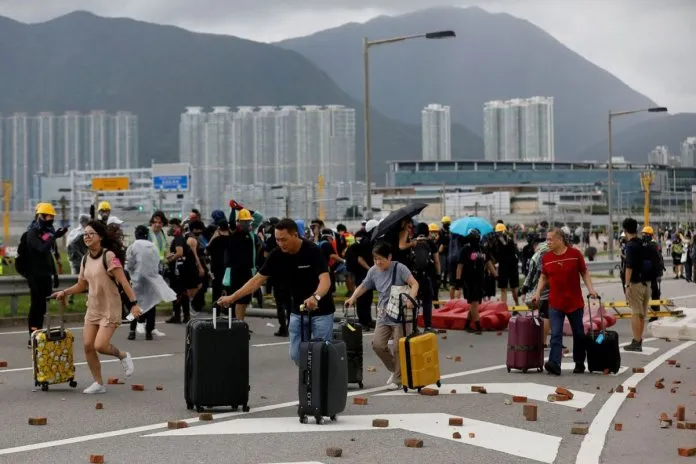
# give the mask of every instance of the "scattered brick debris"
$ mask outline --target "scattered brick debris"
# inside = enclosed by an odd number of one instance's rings
[[[455,356],[454,358],[454,362],[461,362],[462,359],[461,356]]]
[[[326,449],[326,455],[329,457],[341,457],[342,455],[342,448],[331,447]]]
[[[671,383],[675,384],[680,384],[682,383],[681,380],[676,380]]]
[[[672,365],[672,366],[676,365],[677,361],[673,359],[671,359],[667,361],[668,365]]]
[[[449,425],[452,426],[463,426],[463,418],[459,417],[450,417],[449,420]]]
[[[107,383],[107,384],[112,385],[116,385],[120,383],[118,378],[108,378]]]
[[[213,414],[211,413],[200,413],[199,416],[199,420],[202,421],[212,421],[213,419]]]
[[[511,400],[515,403],[526,403],[528,400],[526,396],[513,396]]]
[[[523,405],[523,415],[527,421],[536,421],[537,419],[537,405],[533,404],[527,404]]]
[[[8,362],[5,360],[0,360],[0,368],[4,368],[8,367]]]
[[[30,417],[28,420],[28,424],[31,425],[40,426],[47,425],[47,418],[45,417]]]
[[[97,402],[95,408],[95,409],[100,410],[104,409],[104,407],[103,403],[99,402]]]
[[[482,386],[472,386],[471,389],[472,392],[474,392],[482,394],[487,394],[487,390]]]
[[[574,423],[571,429],[571,434],[578,435],[586,435],[589,431],[589,425],[586,423]]]
[[[105,462],[104,459],[104,455],[90,455],[89,460],[90,464],[102,464]]]
[[[453,438],[456,439],[461,439],[462,437],[460,433],[458,432],[454,432],[453,434]]]
[[[627,394],[627,398],[632,399],[636,398],[635,397],[635,393],[634,392],[630,392]]]
[[[389,421],[386,419],[373,419],[372,426],[374,427],[385,428],[389,426]]]
[[[677,387],[674,387],[670,389],[671,393],[673,394],[677,393],[678,389]]]
[[[134,384],[131,386],[131,390],[134,391],[144,391],[145,389],[144,385],[140,384]]]
[[[633,373],[645,373],[645,369],[642,367],[634,367],[632,370]]]
[[[680,429],[692,430],[696,430],[696,422],[688,421],[678,421],[677,424],[677,428]]]
[[[669,417],[667,413],[666,412],[662,412],[660,415],[660,420],[669,420]]]
[[[377,371],[376,367],[372,366],[369,366],[366,368],[367,372],[373,372],[373,373]]]
[[[622,431],[622,424],[620,423],[615,423],[614,426],[614,430],[617,431]]]
[[[404,443],[406,447],[413,448],[422,448],[423,446],[423,440],[414,438],[409,438],[411,439],[405,439]]]
[[[632,393],[637,393],[637,388],[635,387],[628,387],[628,391]]]
[[[624,388],[623,385],[620,385],[616,387],[615,392],[618,393],[622,393],[624,392]]]
[[[696,455],[696,447],[692,448],[678,448],[678,455],[684,457],[690,457]]]
[[[547,397],[547,401],[552,402],[560,402],[569,401],[570,399],[567,395],[557,394],[549,394]]]
[[[678,421],[684,421],[685,419],[685,406],[683,405],[678,405],[676,413],[676,417]]]
[[[569,390],[563,387],[557,387],[555,391],[557,395],[562,395],[566,396],[570,399],[572,400],[574,398],[574,394]]]
[[[449,392],[452,394],[456,394],[457,392],[457,390],[455,389],[453,389]]]
[[[438,396],[439,394],[439,390],[430,388],[422,388],[420,392],[418,392],[422,395],[427,396]]]
[[[664,389],[665,387],[665,385],[659,380],[655,382],[655,388],[660,389]]]
[[[475,433],[471,432],[468,435],[471,439],[475,438]]]
[[[367,405],[368,403],[368,398],[362,397],[354,397],[353,400],[353,404],[358,405]]]
[[[168,421],[168,429],[178,429],[187,428],[189,424],[185,421]]]
[[[163,391],[164,389],[165,388],[161,385],[157,385],[156,388],[157,391]]]

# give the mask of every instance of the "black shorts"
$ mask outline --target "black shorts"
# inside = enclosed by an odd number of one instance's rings
[[[483,289],[484,297],[494,297],[496,294],[496,280],[490,275],[486,273],[483,284]]]
[[[516,267],[514,268],[512,267],[508,269],[504,268],[499,270],[497,282],[498,288],[503,289],[511,288],[509,289],[519,288],[519,272]]]
[[[226,294],[231,295],[236,291],[242,288],[252,276],[251,270],[239,270],[235,269],[231,271],[231,284]],[[251,294],[238,299],[234,304],[248,304],[251,302],[252,296]]]
[[[172,287],[177,293],[182,293],[189,290],[197,289],[201,282],[201,278],[197,270],[193,267],[183,267],[179,269],[179,275],[173,279],[174,283]]]
[[[483,299],[485,295],[484,283],[481,281],[468,281],[464,280],[462,283],[463,295],[467,302],[472,303],[480,303]]]

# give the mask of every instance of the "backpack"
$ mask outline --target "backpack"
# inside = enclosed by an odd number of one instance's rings
[[[359,255],[359,251],[357,247],[358,243],[357,242],[347,247],[344,256],[347,270],[352,273],[356,273],[359,269],[360,265],[358,261]]]
[[[430,265],[432,261],[431,256],[431,250],[428,241],[423,239],[419,239],[421,240],[417,240],[416,246],[414,247],[412,256],[413,266],[414,271],[422,273],[428,271]]]
[[[28,253],[27,237],[28,231],[26,231],[21,235],[19,244],[17,250],[17,255],[14,261],[15,268],[18,274],[26,278],[28,275],[27,261],[26,256]]]
[[[455,234],[450,234],[450,239],[447,252],[447,261],[450,266],[452,266],[458,263],[461,250],[462,246],[459,239],[460,236]]]
[[[641,250],[642,252],[642,264],[640,272],[641,279],[647,282],[656,279],[662,275],[662,269],[661,258],[657,248],[652,242],[642,242]]]

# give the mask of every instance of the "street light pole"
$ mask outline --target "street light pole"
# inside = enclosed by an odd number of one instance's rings
[[[445,30],[439,31],[370,41],[367,37],[363,37],[364,96],[363,98],[364,106],[363,110],[364,136],[365,180],[367,189],[366,196],[366,210],[365,219],[372,219],[371,170],[371,149],[370,126],[370,104],[369,100],[370,96],[369,79],[369,49],[374,46],[406,41],[413,39],[437,39],[452,38],[456,37],[455,31]]]
[[[608,116],[608,152],[607,181],[608,217],[609,226],[608,231],[608,254],[609,260],[613,260],[614,256],[614,241],[613,218],[613,187],[612,183],[613,165],[613,145],[612,122],[612,118],[644,112],[666,112],[669,110],[665,107],[651,107],[642,109],[613,112],[610,109]]]

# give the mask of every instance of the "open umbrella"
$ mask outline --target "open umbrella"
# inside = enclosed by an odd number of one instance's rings
[[[493,231],[493,227],[486,219],[475,216],[459,218],[451,224],[450,231],[451,233],[463,236],[467,236],[472,229],[478,229],[481,235],[484,236]]]
[[[374,241],[382,237],[391,231],[398,228],[404,219],[410,219],[418,214],[428,206],[424,203],[413,203],[390,213],[387,217],[383,219],[373,231],[372,236],[372,240]]]

